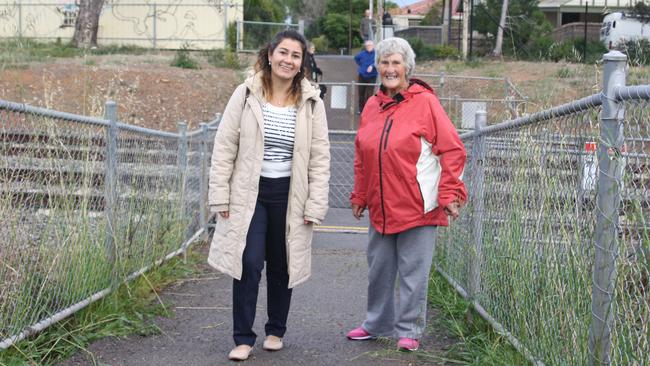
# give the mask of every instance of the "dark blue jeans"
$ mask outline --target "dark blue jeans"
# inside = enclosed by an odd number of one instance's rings
[[[265,335],[272,335],[282,338],[285,332],[292,291],[288,286],[288,275],[285,232],[288,198],[290,178],[269,178],[261,177],[255,210],[246,239],[246,247],[243,254],[243,270],[241,280],[233,280],[233,308],[234,340],[236,345],[246,344],[253,347],[257,334],[252,330],[255,318],[257,300],[262,269],[266,260],[267,294],[267,306],[268,320],[265,326]]]

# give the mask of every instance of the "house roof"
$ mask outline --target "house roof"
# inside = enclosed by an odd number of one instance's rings
[[[443,0],[422,0],[412,4],[404,6],[400,8],[397,14],[406,15],[426,15],[433,5]],[[452,16],[457,15],[458,11],[456,10],[460,7],[461,0],[452,0],[452,7],[453,11]]]
[[[401,7],[399,14],[426,15],[433,5],[440,0],[422,0],[412,4]]]

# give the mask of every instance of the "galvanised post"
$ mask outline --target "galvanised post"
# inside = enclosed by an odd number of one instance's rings
[[[439,87],[437,92],[439,96],[439,98],[443,98],[444,96],[445,75],[445,74],[446,73],[442,72],[440,74],[440,78]]]
[[[22,2],[20,1],[17,2],[18,10],[18,38],[22,38]]]
[[[355,112],[355,106],[357,102],[356,93],[356,84],[354,80],[352,80],[350,84],[350,130],[355,130],[355,126],[356,122],[355,121],[356,117]]]
[[[200,123],[201,134],[200,135],[200,177],[199,186],[200,196],[199,200],[200,218],[200,224],[206,233],[207,231],[207,221],[206,217],[207,211],[207,200],[208,168],[207,164],[208,154],[208,134],[209,136],[208,125],[205,123]]]
[[[618,51],[612,51],[604,55],[604,71],[600,135],[597,158],[599,166],[596,215],[596,227],[594,232],[595,244],[592,295],[592,320],[589,335],[589,365],[611,364],[611,335],[613,323],[613,299],[615,286],[619,212],[621,200],[620,194],[624,164],[622,153],[624,142],[623,107],[614,98],[615,90],[626,85],[626,56]]]
[[[470,300],[474,303],[478,302],[477,298],[481,290],[481,281],[482,249],[484,201],[484,161],[486,153],[485,139],[485,135],[478,135],[475,139],[473,147],[473,166],[472,166],[474,177],[471,183],[473,210],[471,217],[472,223],[472,235],[474,239],[473,249],[470,253],[468,284],[468,293]],[[475,133],[478,133],[487,126],[487,115],[486,111],[478,110],[475,115]]]
[[[153,37],[152,41],[153,49],[156,49],[157,45],[157,5],[154,1],[152,5],[153,9],[153,18],[152,23],[153,27]]]
[[[112,269],[112,285],[118,284],[117,277],[116,258],[117,256],[115,242],[115,226],[116,224],[115,217],[117,174],[117,139],[118,135],[117,118],[117,104],[112,101],[108,101],[105,105],[105,118],[111,124],[107,126],[106,135],[105,178],[104,176],[105,198],[106,231],[105,248],[108,262]]]
[[[181,205],[184,214],[185,185],[185,180],[187,168],[187,152],[188,148],[187,127],[187,122],[178,122],[177,127],[179,136],[178,143],[177,155],[178,179],[178,188],[182,198]]]
[[[303,19],[300,19],[298,23],[298,28],[299,26],[298,32],[303,35],[304,35],[304,24],[305,24]]]

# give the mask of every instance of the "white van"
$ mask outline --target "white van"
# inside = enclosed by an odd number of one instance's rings
[[[628,41],[642,38],[650,40],[650,17],[633,14],[616,12],[605,15],[603,19],[603,25],[600,29],[600,39],[605,45],[609,49],[615,48],[619,45]]]
[[[616,12],[605,15],[600,33],[600,39],[609,50],[615,48],[619,45],[631,40],[640,39],[645,39],[650,40],[650,17],[641,16],[639,15],[619,12]]]

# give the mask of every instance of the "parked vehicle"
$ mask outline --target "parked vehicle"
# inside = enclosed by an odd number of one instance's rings
[[[650,17],[629,13],[616,12],[605,15],[600,33],[600,39],[608,49],[613,49],[629,41],[639,39],[645,39],[650,41]]]

